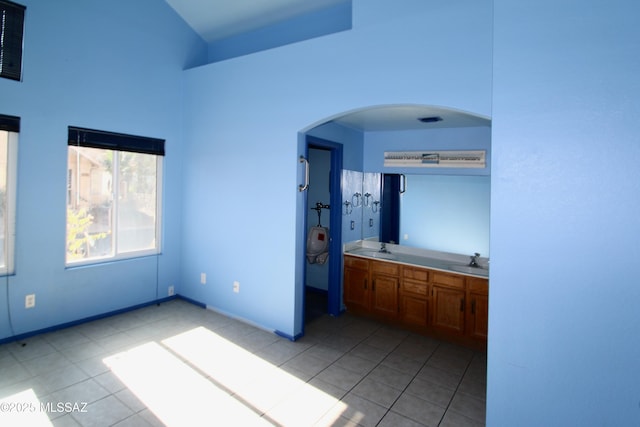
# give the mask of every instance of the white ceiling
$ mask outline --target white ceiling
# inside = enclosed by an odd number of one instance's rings
[[[264,27],[350,0],[165,0],[205,41],[211,43],[232,36]],[[391,105],[372,107],[348,113],[332,120],[337,123],[361,131],[385,131],[464,127],[491,126],[490,119],[446,108],[418,105]],[[417,118],[439,116],[443,121],[431,123],[422,123]]]
[[[491,120],[485,117],[447,108],[421,105],[389,105],[368,108],[345,114],[332,120],[337,123],[354,129],[366,132],[371,131],[388,131],[445,128],[478,127],[491,126]],[[417,119],[424,117],[441,117],[441,121],[429,123],[424,123]]]
[[[345,0],[165,0],[203,39],[209,43],[290,19],[294,17],[326,8],[347,1]]]

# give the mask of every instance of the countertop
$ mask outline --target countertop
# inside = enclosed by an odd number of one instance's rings
[[[475,277],[488,278],[489,274],[488,265],[488,259],[481,257],[478,260],[480,267],[469,267],[470,256],[450,253],[412,248],[400,245],[386,244],[387,253],[380,252],[380,243],[367,241],[357,241],[345,244],[343,250],[343,254],[359,257],[407,265],[423,267],[436,270]]]

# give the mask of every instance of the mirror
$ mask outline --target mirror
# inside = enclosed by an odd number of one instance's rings
[[[390,187],[394,197],[383,196],[383,205],[381,211],[380,241],[419,248],[464,254],[471,254],[478,252],[485,256],[489,256],[490,186],[490,177],[469,175],[413,175],[383,174],[382,183]]]
[[[463,254],[480,253],[484,256],[489,256],[490,184],[490,175],[444,175],[367,173],[344,170],[343,175],[343,241],[365,240],[392,243],[418,248]],[[385,195],[385,189],[390,192],[392,197]]]

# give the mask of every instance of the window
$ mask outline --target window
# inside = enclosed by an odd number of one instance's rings
[[[160,209],[162,158],[164,154],[164,140],[79,128],[69,126],[67,186],[67,222],[66,259],[67,265],[140,256],[159,252]]]
[[[26,8],[24,6],[5,0],[0,0],[0,77],[3,77],[15,80],[21,80],[23,42],[24,16]]]
[[[17,117],[0,115],[0,274],[12,274],[14,270],[15,215],[17,154],[18,133],[20,126],[20,119]]]

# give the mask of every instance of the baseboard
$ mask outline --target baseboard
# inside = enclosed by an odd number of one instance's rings
[[[178,295],[171,296],[116,310],[87,317],[73,321],[60,324],[32,331],[0,339],[0,344],[23,340],[33,336],[39,335],[45,333],[53,332],[75,326],[85,323],[121,314],[156,304],[164,303],[176,299],[181,299],[204,308],[205,305]]]

